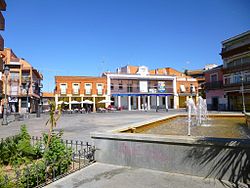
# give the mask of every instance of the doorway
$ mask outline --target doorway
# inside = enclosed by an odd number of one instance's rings
[[[213,97],[212,100],[212,110],[216,110],[217,112],[218,108],[218,97]]]

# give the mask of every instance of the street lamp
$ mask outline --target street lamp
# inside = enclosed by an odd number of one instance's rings
[[[29,105],[28,107],[29,103],[28,96],[29,98],[28,94],[29,96],[29,92],[30,82],[28,81],[27,80],[25,88],[26,90],[26,112],[29,113]]]
[[[2,125],[8,125],[7,116],[7,91],[8,77],[10,70],[8,66],[6,66],[4,67],[5,83],[5,98],[4,105],[3,114],[3,118]]]
[[[243,84],[244,80],[243,73],[241,75],[241,87],[242,99],[242,103],[243,113],[247,112],[246,111],[245,106],[244,93],[244,85]]]
[[[38,104],[37,113],[37,117],[40,117],[42,104],[42,100],[41,97],[42,99],[42,94],[41,90],[43,86],[39,81],[38,86],[38,96],[39,94]]]

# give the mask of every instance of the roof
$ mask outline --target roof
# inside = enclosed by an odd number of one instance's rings
[[[209,69],[203,72],[208,72],[213,71],[218,69],[222,69],[223,67],[223,65],[220,65],[211,69]]]
[[[101,77],[87,76],[55,76],[55,80],[79,80],[94,79],[101,79],[106,80],[106,78],[105,77]]]
[[[203,74],[204,70],[202,69],[199,69],[195,70],[187,70],[187,74],[190,75],[199,74]]]
[[[43,92],[43,97],[54,97],[54,93],[50,92]]]
[[[246,36],[246,35],[250,35],[250,30],[247,31],[242,33],[227,39],[223,41],[222,40],[222,44],[224,44],[232,41]]]

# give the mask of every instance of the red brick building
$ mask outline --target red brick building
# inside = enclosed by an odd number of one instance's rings
[[[72,110],[75,106],[82,108],[84,107],[84,103],[81,103],[85,100],[89,100],[93,102],[91,105],[92,110],[95,111],[98,107],[102,107],[105,105],[103,104],[97,103],[103,99],[107,99],[107,85],[106,78],[104,77],[99,77],[79,76],[55,76],[55,81],[56,85],[55,92],[55,100],[56,104],[58,104],[62,102],[64,102],[68,105],[68,109]]]

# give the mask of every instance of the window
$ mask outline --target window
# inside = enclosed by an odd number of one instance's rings
[[[11,80],[16,81],[20,80],[19,79],[19,73],[17,72],[11,72],[10,75]]]
[[[103,93],[103,84],[101,83],[97,83],[97,93],[98,95],[102,95]]]
[[[195,87],[192,83],[190,86],[190,92],[193,93],[195,92]]]
[[[80,88],[79,83],[73,83],[73,94],[79,94],[79,90]]]
[[[123,87],[122,83],[119,83],[119,89],[121,89],[122,91]]]
[[[133,92],[132,84],[128,84],[127,87],[127,92]]]
[[[92,84],[90,83],[86,83],[85,86],[85,94],[90,95],[91,94]]]
[[[224,76],[224,84],[230,84],[231,81],[230,76],[226,76],[225,78]]]
[[[250,73],[246,73],[248,74],[245,74],[245,80],[244,81],[246,82],[250,82]]]
[[[211,74],[210,77],[210,82],[217,82],[218,80],[218,75],[216,74]]]
[[[241,75],[239,74],[235,74],[233,77],[233,83],[241,83]]]
[[[60,88],[61,94],[66,94],[67,86],[67,84],[66,83],[62,83],[61,85],[60,83]]]
[[[185,86],[184,85],[180,85],[180,91],[182,92],[186,92]]]
[[[114,90],[114,85],[115,84],[111,83],[111,90]]]

